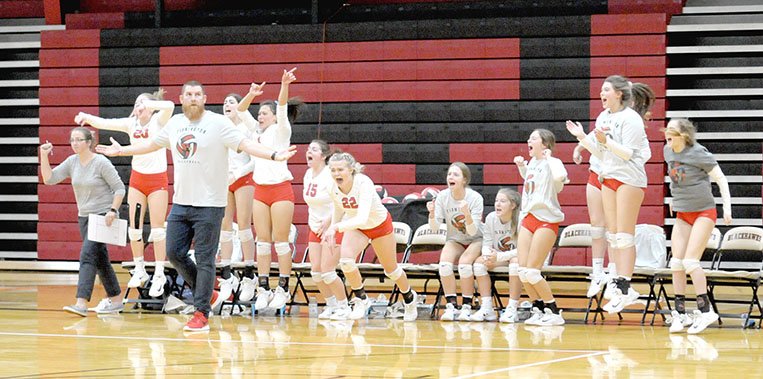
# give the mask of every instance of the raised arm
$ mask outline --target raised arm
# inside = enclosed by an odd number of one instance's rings
[[[164,148],[153,141],[147,141],[136,144],[125,146],[121,146],[113,137],[109,140],[113,143],[110,145],[96,145],[96,152],[112,157],[119,156],[129,156],[146,154]]]
[[[49,157],[52,153],[53,146],[50,142],[46,141],[46,143],[40,146],[40,166],[41,176],[44,184],[49,184],[49,181],[52,175],[52,170],[49,161]]]
[[[262,84],[251,83],[249,91],[242,99],[238,104],[237,109],[239,112],[248,111],[250,105],[254,98],[258,96],[262,95],[264,86],[267,82],[263,82]]]
[[[129,132],[129,128],[134,118],[116,118],[106,119],[83,112],[79,112],[74,119],[75,123],[81,126],[89,125],[97,129],[117,131],[127,133]]]
[[[239,145],[238,151],[243,151],[249,154],[260,158],[278,161],[283,161],[287,160],[296,154],[296,146],[291,146],[285,151],[277,151],[263,145],[248,138],[244,138]]]
[[[171,101],[165,100],[147,100],[147,99],[142,101],[146,108],[152,111],[158,111],[158,113],[151,117],[157,117],[159,125],[163,127],[172,116],[174,111],[175,104]]]

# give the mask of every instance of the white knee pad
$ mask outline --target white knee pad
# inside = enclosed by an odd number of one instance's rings
[[[330,270],[332,271],[322,273],[322,279],[324,283],[328,285],[332,283],[339,278],[335,270]]]
[[[385,275],[390,279],[394,281],[398,280],[404,273],[403,269],[399,266],[397,266],[397,268],[390,273],[389,273],[385,271]]]
[[[530,284],[534,285],[538,283],[543,280],[543,275],[542,277],[541,272],[539,269],[528,268],[526,271],[527,280]]]
[[[149,234],[148,242],[155,242],[164,241],[166,238],[166,229],[157,227],[158,228],[152,228]]]
[[[523,267],[519,267],[518,270],[518,275],[520,279],[520,282],[524,283],[528,283],[527,274],[527,268]]]
[[[353,272],[357,270],[357,266],[354,259],[348,258],[340,258],[339,263],[340,268],[344,273],[348,273]]]
[[[519,264],[517,263],[510,263],[508,267],[509,267],[509,275],[512,276],[518,276],[519,274]]]
[[[440,262],[439,265],[439,273],[441,277],[453,276],[454,274],[453,268],[453,264],[449,262]]]
[[[310,273],[314,283],[323,282],[322,273],[320,272],[311,271]]]
[[[228,231],[222,230],[219,239],[221,243],[224,243],[230,242],[232,241],[234,236],[234,232],[232,231]]]
[[[253,233],[251,229],[245,229],[243,230],[239,230],[238,232],[239,240],[242,242],[246,242],[250,241],[254,239],[254,237]]]
[[[685,272],[688,274],[697,269],[701,269],[701,265],[699,261],[700,260],[692,259],[684,259],[683,262],[683,267],[685,268]]]
[[[604,227],[596,226],[592,226],[591,229],[591,237],[594,239],[601,239],[606,237],[606,228]]]
[[[474,276],[479,277],[486,276],[488,275],[488,271],[487,266],[486,266],[482,263],[474,263],[473,268],[473,270]]]
[[[279,256],[287,255],[291,253],[291,250],[288,242],[276,242],[274,243],[276,254]]]
[[[671,270],[672,271],[677,272],[681,272],[685,271],[685,269],[683,265],[683,261],[674,257],[670,258],[669,266]]]
[[[472,265],[470,264],[459,264],[458,267],[458,271],[461,278],[465,278],[472,277],[473,275]]]
[[[142,233],[143,235],[142,229],[134,229],[130,228],[129,230],[128,228],[128,236],[130,241],[141,241],[142,239]]]
[[[256,250],[257,256],[270,256],[271,252],[271,243],[267,242],[257,242],[256,245]]]
[[[617,233],[615,238],[616,240],[616,245],[615,247],[619,249],[623,249],[635,246],[635,239],[633,234],[627,233]]]
[[[614,248],[616,248],[616,242],[617,244],[616,238],[616,234],[610,233],[608,232],[609,231],[605,232],[605,237],[607,241],[609,247]]]

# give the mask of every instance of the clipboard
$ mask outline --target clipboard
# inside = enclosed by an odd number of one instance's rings
[[[128,225],[127,220],[116,218],[110,227],[106,226],[105,220],[105,216],[94,214],[89,214],[88,219],[88,232],[87,237],[89,241],[98,242],[120,246],[126,246],[127,229]]]

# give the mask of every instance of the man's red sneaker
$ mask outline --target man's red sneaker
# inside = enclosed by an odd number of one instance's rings
[[[187,323],[183,330],[187,331],[198,332],[209,331],[208,319],[202,312],[196,311],[191,319]]]

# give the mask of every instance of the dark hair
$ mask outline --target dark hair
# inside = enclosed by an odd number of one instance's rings
[[[325,141],[321,139],[315,139],[310,142],[310,144],[314,143],[318,145],[324,157],[326,164],[328,164],[329,159],[332,155],[329,144]]]
[[[628,79],[622,76],[618,75],[611,75],[605,79],[605,82],[608,82],[612,84],[614,90],[621,92],[621,102],[626,105],[629,104],[632,97],[631,84]]]
[[[553,151],[556,142],[555,141],[555,135],[550,131],[546,129],[541,128],[539,129],[535,129],[534,132],[538,132],[538,134],[541,139],[542,144],[546,146],[549,150]]]
[[[642,118],[647,121],[651,119],[651,114],[650,109],[653,105],[655,101],[655,95],[653,90],[647,85],[643,83],[633,83],[631,89],[633,97],[632,102],[632,109],[638,113]]]
[[[242,96],[236,93],[229,93],[223,98],[226,99],[229,97],[233,97],[237,102],[241,102],[242,98]]]
[[[70,133],[70,134],[74,132],[78,132],[82,133],[85,140],[85,141],[89,141],[92,142],[94,138],[93,133],[91,130],[85,127],[78,126],[78,127],[73,128]],[[90,148],[92,148],[94,144],[90,143]]]
[[[294,122],[298,116],[300,107],[304,104],[300,97],[293,97],[288,100],[287,104],[288,108],[288,112],[287,117],[290,123]],[[271,109],[272,113],[275,115],[277,111],[277,103],[273,100],[267,100],[260,103],[260,107],[267,106]]]
[[[181,90],[181,94],[185,91],[187,87],[194,86],[198,86],[202,88],[202,93],[205,94],[204,86],[199,82],[194,80],[192,80],[184,83],[182,88]]]

